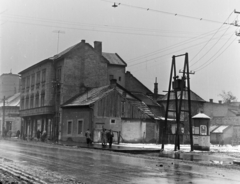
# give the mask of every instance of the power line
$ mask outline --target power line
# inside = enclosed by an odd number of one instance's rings
[[[142,7],[132,5],[116,2],[114,2],[115,3],[119,6],[125,6],[131,8],[139,9],[143,10],[150,11],[158,13],[162,13],[163,14],[176,16],[186,18],[202,21],[205,21],[215,23],[221,23],[222,25],[222,22],[209,19],[201,18],[202,17],[197,17],[181,14],[175,13],[164,11],[153,9]],[[114,1],[104,0],[99,0],[102,1],[110,3],[113,3],[113,2]],[[224,24],[230,24],[225,22],[224,22]]]
[[[3,17],[22,19],[24,19],[28,21],[30,18],[30,22],[32,18],[34,22],[36,20],[43,22],[48,23],[58,23],[68,25],[85,26],[97,27],[111,29],[118,29],[127,30],[144,31],[159,31],[169,33],[171,31],[171,32],[186,33],[185,31],[175,31],[170,30],[152,29],[147,28],[133,27],[120,26],[108,25],[94,24],[86,23],[74,22],[58,20],[55,20],[43,18],[39,18],[26,16],[18,15],[3,15]]]
[[[149,59],[146,61],[139,62],[128,66],[129,67],[130,67],[142,64],[147,62],[153,60],[166,56],[173,54],[176,52],[177,52],[188,49],[189,48],[191,48],[202,44],[206,42],[204,41],[205,42],[201,42],[197,44],[189,46],[190,47],[186,47],[184,48],[173,52],[173,51],[169,53],[159,56]]]
[[[209,40],[200,50],[192,59],[193,61],[197,56],[208,44],[213,38],[221,28],[224,24],[223,23],[215,33]],[[211,50],[218,42],[220,39],[221,39],[222,35],[219,40],[218,38],[218,40],[211,48],[211,49],[208,50],[209,51],[194,63],[190,65],[190,67],[194,65],[208,53],[211,51]],[[232,11],[228,17],[227,16],[226,22],[232,14],[233,13]],[[228,29],[223,33],[223,36],[226,32],[230,27],[229,25]]]
[[[152,52],[136,57],[126,61],[129,63],[134,62],[135,62],[135,60],[148,57],[152,55],[154,55],[164,51],[169,50],[173,48],[178,47],[185,44],[195,41],[195,40],[203,38],[208,36],[212,34],[213,33],[210,33],[214,31],[211,31],[200,35],[184,41],[178,43],[167,47],[162,49],[156,50]]]
[[[203,69],[212,63],[220,56],[227,50],[225,49],[228,49],[231,45],[237,38],[236,38],[233,40],[232,41],[218,56],[213,60],[210,62],[209,62],[215,55],[216,57],[216,53],[217,55],[220,51],[227,43],[232,37],[232,35],[227,41],[226,43],[222,45],[222,46],[209,60],[197,68],[192,70],[195,70],[196,72],[202,70]]]
[[[54,28],[60,28],[65,29],[80,30],[85,31],[100,32],[107,33],[105,32],[109,33],[120,34],[131,35],[138,36],[136,35],[149,36],[156,36],[163,37],[180,38],[185,38],[188,36],[183,37],[179,36],[172,36],[157,34],[156,33],[152,34],[141,33],[133,32],[127,32],[113,31],[101,30],[86,28],[66,27],[68,26],[56,26],[43,24],[31,23],[25,22],[13,21],[9,21],[8,19],[8,22],[22,23],[23,24],[39,26]]]

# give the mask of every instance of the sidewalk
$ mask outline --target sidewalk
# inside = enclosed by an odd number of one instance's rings
[[[28,143],[45,144],[54,145],[65,146],[81,148],[95,149],[102,150],[106,150],[116,152],[130,153],[135,154],[154,153],[159,153],[161,149],[162,148],[146,147],[142,147],[130,146],[130,144],[112,144],[112,146],[113,147],[109,148],[109,145],[104,146],[103,147],[101,143],[96,143],[89,145],[85,144],[87,143],[69,142],[61,141],[57,143],[56,143],[49,141],[44,142],[38,141],[31,140],[33,141],[31,141],[19,139],[13,137],[11,138],[5,138],[5,140],[14,141],[25,143],[27,144]]]
[[[180,145],[180,151],[174,151],[174,145],[170,144],[165,145],[164,151],[161,150],[161,144],[137,144],[129,143],[113,144],[110,149],[108,145],[103,147],[100,143],[95,143],[91,145],[87,145],[86,143],[66,142],[61,142],[55,143],[51,142],[29,141],[13,138],[8,138],[5,140],[20,142],[24,144],[36,144],[49,145],[79,148],[83,148],[101,150],[134,154],[142,154],[147,156],[158,157],[163,157],[182,160],[193,161],[201,163],[208,163],[224,165],[231,165],[235,161],[240,161],[240,146],[236,146],[226,145],[220,147],[215,145],[211,145],[210,151],[200,151],[194,150],[192,153],[190,150],[190,145]],[[233,157],[229,154],[234,154],[237,156]]]

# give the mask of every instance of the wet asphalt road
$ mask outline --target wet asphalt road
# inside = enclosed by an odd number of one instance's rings
[[[217,184],[240,183],[240,172],[235,170],[229,170],[203,166],[190,166],[181,164],[175,160],[163,159],[158,161],[140,158],[129,157],[122,155],[107,154],[106,152],[96,152],[95,150],[79,149],[73,149],[65,147],[52,147],[51,145],[29,144],[0,140],[0,157],[8,158],[15,161],[19,161],[30,166],[43,166],[49,170],[73,176],[84,182],[97,184],[106,183],[116,184],[121,183],[153,184],[178,183],[206,183]]]

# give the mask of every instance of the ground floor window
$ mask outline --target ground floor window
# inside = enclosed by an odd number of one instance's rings
[[[67,123],[67,134],[71,134],[72,132],[72,120],[69,120]]]
[[[83,127],[84,123],[83,120],[78,120],[77,127],[78,130],[78,134],[83,134]]]

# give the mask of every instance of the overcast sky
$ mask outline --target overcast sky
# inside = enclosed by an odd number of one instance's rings
[[[0,0],[0,39],[1,43],[0,48],[1,54],[0,73],[17,73],[32,65],[57,53],[57,47],[59,52],[79,42],[84,39],[93,46],[93,41],[102,41],[103,52],[118,53],[128,65],[127,69],[152,91],[156,76],[159,84],[159,93],[164,94],[163,90],[167,90],[169,81],[170,69],[173,55],[189,53],[190,70],[196,71],[195,75],[191,75],[191,89],[205,100],[213,98],[215,102],[221,99],[219,95],[223,90],[230,91],[240,100],[240,44],[235,32],[239,28],[230,24],[239,20],[234,10],[240,11],[240,0],[121,0],[117,1],[105,0]],[[177,58],[178,70],[183,66],[183,58]],[[115,1],[118,6],[117,8],[111,7]],[[58,38],[57,29],[65,33],[59,33],[59,45]]]

